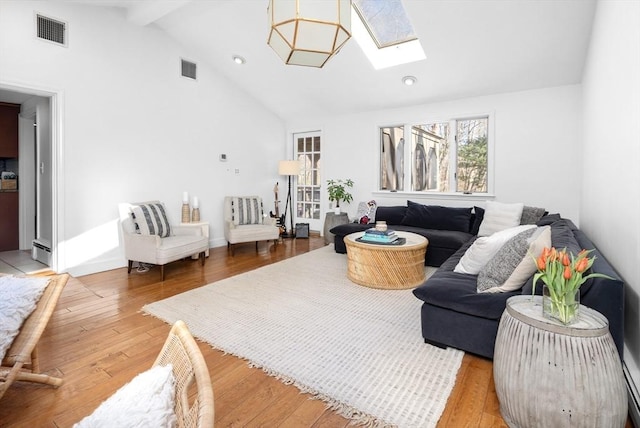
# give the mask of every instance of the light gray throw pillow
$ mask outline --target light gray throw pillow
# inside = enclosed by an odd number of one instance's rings
[[[524,206],[523,209],[520,221],[520,225],[529,224],[536,224],[543,216],[546,210],[543,208],[534,207],[528,206]]]
[[[549,225],[537,228],[525,230],[509,240],[484,267],[478,274],[477,287],[477,292],[501,292],[514,291],[520,289],[528,279],[536,270],[535,260],[541,253],[544,247],[551,247],[551,233]]]

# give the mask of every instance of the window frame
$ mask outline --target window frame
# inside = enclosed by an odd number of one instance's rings
[[[494,178],[495,174],[495,114],[491,112],[480,112],[468,114],[458,114],[442,116],[428,116],[423,120],[401,121],[389,121],[376,127],[377,143],[377,176],[376,189],[372,192],[374,196],[382,198],[393,197],[403,198],[416,197],[423,199],[435,199],[484,200],[494,198],[495,192]],[[427,124],[448,122],[451,130],[449,136],[450,140],[449,155],[449,171],[450,189],[455,189],[457,185],[455,174],[457,163],[458,146],[455,140],[457,121],[469,120],[487,118],[488,122],[487,127],[487,193],[466,193],[455,191],[442,192],[435,190],[416,191],[412,190],[390,190],[382,189],[381,177],[382,159],[381,142],[380,138],[382,129],[395,126],[404,126],[405,143],[404,152],[405,173],[403,179],[404,189],[412,189],[412,172],[410,167],[408,171],[406,167],[408,158],[410,164],[413,160],[412,141],[407,143],[407,135],[412,136],[412,126]]]

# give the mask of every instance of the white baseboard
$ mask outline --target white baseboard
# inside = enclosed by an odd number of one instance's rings
[[[86,263],[72,267],[67,268],[66,270],[71,276],[76,277],[115,269],[120,268],[126,266],[126,261],[120,258],[112,258],[112,259]]]
[[[640,392],[638,389],[638,385],[636,385],[626,365],[623,361],[623,370],[627,386],[628,398],[629,414],[635,426],[636,427],[640,427]]]

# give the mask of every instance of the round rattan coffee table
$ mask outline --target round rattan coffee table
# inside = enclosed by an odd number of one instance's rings
[[[424,263],[428,240],[423,236],[408,232],[396,231],[397,235],[407,241],[401,245],[385,245],[360,242],[356,240],[362,236],[365,232],[359,232],[347,235],[344,239],[347,252],[347,277],[356,284],[374,288],[387,289],[403,289],[414,288],[422,283],[425,279]]]

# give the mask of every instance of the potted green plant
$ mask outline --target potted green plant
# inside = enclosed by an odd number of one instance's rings
[[[351,179],[342,180],[341,178],[337,180],[327,180],[327,190],[329,195],[329,199],[332,203],[335,200],[336,204],[334,208],[336,214],[340,214],[340,201],[345,201],[343,202],[350,203],[353,199],[352,194],[348,192],[347,188],[352,188],[354,183]]]

